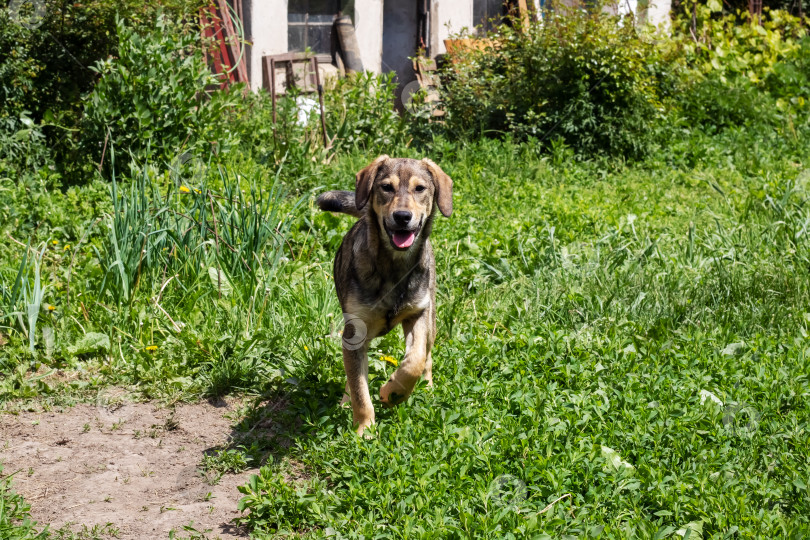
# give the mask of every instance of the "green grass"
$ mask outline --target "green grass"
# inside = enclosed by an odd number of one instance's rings
[[[457,62],[445,74],[445,123],[393,112],[394,79],[369,75],[340,81],[326,91],[326,121],[332,143],[322,146],[317,120],[301,127],[294,95],[279,100],[276,116],[266,95],[219,94],[212,103],[230,103],[213,133],[203,137],[179,116],[161,131],[181,134],[178,148],[146,129],[109,140],[70,122],[83,107],[78,101],[19,132],[14,120],[0,136],[0,381],[0,415],[23,410],[56,410],[85,400],[112,410],[121,400],[194,401],[235,394],[242,397],[230,443],[200,456],[199,471],[214,477],[262,466],[240,490],[243,523],[258,537],[435,538],[805,538],[810,536],[808,369],[810,310],[808,67],[801,53],[777,54],[773,30],[741,42],[738,26],[725,32],[701,22],[713,38],[691,53],[693,34],[639,45],[638,68],[621,72],[621,58],[634,44],[585,31],[567,45],[577,58],[598,57],[604,73],[584,84],[596,63],[582,63],[579,87],[560,89],[567,113],[548,123],[549,111],[513,96],[486,95],[523,62],[509,66],[502,47],[494,65],[474,74],[481,91],[469,92]],[[353,187],[355,172],[379,154],[433,158],[455,181],[453,218],[437,218],[433,239],[438,271],[438,336],[434,352],[436,388],[419,387],[407,404],[379,412],[370,440],[354,435],[349,411],[338,406],[344,383],[339,334],[341,319],[331,274],[334,254],[353,220],[317,211],[313,197],[324,189]],[[0,538],[93,538],[118,534],[117,523],[38,532],[25,503],[0,471]],[[394,367],[382,358],[404,354],[402,338],[394,332],[370,350],[373,395]],[[586,142],[608,135],[645,160],[628,163],[617,153],[594,155],[563,144],[564,130]],[[513,133],[468,133],[475,141],[457,140],[467,113],[492,117]],[[553,89],[572,72],[567,53],[538,72],[521,74]],[[652,97],[658,117],[629,115],[627,105]],[[166,35],[128,41],[145,58]],[[169,537],[206,538],[211,531],[190,523]],[[120,104],[112,100],[99,125],[120,121]],[[168,163],[139,161],[158,145]],[[170,108],[193,117],[196,100]],[[551,49],[526,49],[530,64]],[[93,153],[102,147],[107,161],[93,164]],[[704,79],[707,53],[716,72]],[[126,83],[120,90],[133,96],[142,90]],[[138,109],[140,119],[167,115]],[[52,141],[55,128],[72,140]],[[524,104],[532,114],[511,118]]]
[[[448,149],[438,162],[454,179],[456,211],[450,220],[438,220],[433,238],[439,274],[439,335],[435,352],[436,389],[420,388],[404,406],[379,413],[373,440],[358,439],[351,430],[349,413],[336,407],[342,374],[337,343],[329,344],[312,373],[292,393],[292,416],[304,417],[304,427],[289,455],[305,463],[305,479],[284,479],[290,462],[278,457],[244,488],[247,523],[264,530],[323,537],[428,538],[432,537],[667,538],[691,528],[708,538],[805,537],[809,528],[808,469],[808,306],[807,162],[776,159],[763,172],[710,164],[685,170],[654,162],[628,168],[537,157],[531,147],[484,143]],[[371,386],[379,387],[391,370],[378,356],[403,353],[401,335],[385,337],[372,351]]]
[[[420,386],[408,402],[392,410],[381,410],[370,441],[353,435],[350,412],[337,406],[343,387],[337,304],[330,273],[332,257],[353,220],[317,212],[310,194],[251,199],[251,186],[296,192],[297,179],[232,161],[193,183],[202,193],[181,194],[158,176],[115,187],[121,195],[98,224],[80,211],[71,223],[47,222],[33,236],[32,246],[59,239],[41,254],[42,302],[57,309],[39,314],[38,328],[53,328],[50,349],[44,334],[35,335],[35,350],[14,320],[6,319],[0,356],[0,397],[7,407],[51,407],[93,397],[108,384],[121,384],[143,397],[174,401],[236,393],[256,396],[237,425],[233,445],[206,456],[200,466],[221,473],[263,463],[261,474],[242,488],[244,521],[258,537],[281,533],[304,537],[397,538],[656,538],[679,537],[802,538],[810,531],[808,403],[809,243],[810,164],[804,148],[766,134],[751,141],[729,131],[721,137],[680,140],[643,163],[628,165],[603,159],[583,160],[561,145],[545,155],[535,145],[488,141],[465,144],[436,139],[430,150],[400,149],[399,155],[432,156],[454,180],[454,215],[437,219],[433,240],[437,258],[439,307],[434,390]],[[351,188],[354,172],[374,156],[352,152],[322,170],[322,188]],[[380,357],[404,353],[401,336],[396,332],[373,344],[370,379],[375,393],[393,368]],[[3,246],[2,277],[11,292],[25,247]],[[77,375],[68,383],[57,383],[48,375],[57,368]],[[83,349],[81,339],[94,331],[110,339]],[[259,423],[272,414],[273,429]]]
[[[18,494],[14,492],[11,486],[13,474],[4,473],[2,463],[0,463],[0,538],[7,540],[32,540],[48,538],[47,526],[42,530],[30,517],[30,505]]]

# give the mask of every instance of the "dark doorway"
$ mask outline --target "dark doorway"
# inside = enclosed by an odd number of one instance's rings
[[[384,72],[396,72],[398,86],[396,94],[396,106],[401,109],[401,93],[404,86],[416,78],[410,58],[416,55],[418,48],[418,5],[416,1],[410,0],[399,1],[391,0],[385,0],[383,6],[382,70]]]

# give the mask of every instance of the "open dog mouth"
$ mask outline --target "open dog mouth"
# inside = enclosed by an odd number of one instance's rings
[[[421,230],[422,224],[420,223],[415,229],[406,229],[392,230],[386,225],[386,231],[395,249],[400,250],[406,250],[413,245]]]

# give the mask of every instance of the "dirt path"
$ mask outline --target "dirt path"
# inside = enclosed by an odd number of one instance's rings
[[[239,515],[236,509],[240,495],[237,490],[256,469],[224,476],[213,486],[196,470],[205,451],[226,443],[231,430],[231,421],[224,417],[235,403],[177,405],[174,411],[147,403],[127,403],[114,396],[101,399],[97,405],[78,405],[60,412],[24,412],[17,414],[0,414],[0,459],[4,464],[4,475],[19,470],[14,479],[14,487],[31,504],[33,518],[56,529],[70,522],[74,531],[86,526],[113,524],[121,539],[165,539],[172,528],[181,534],[183,525],[191,524],[210,538],[245,538],[246,534],[232,525],[231,520]]]

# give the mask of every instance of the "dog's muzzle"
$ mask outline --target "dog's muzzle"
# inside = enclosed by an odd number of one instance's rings
[[[422,225],[421,223],[414,228],[409,228],[405,227],[399,228],[391,228],[386,223],[386,231],[395,250],[404,251],[410,248],[415,242],[420,232],[421,232]]]

